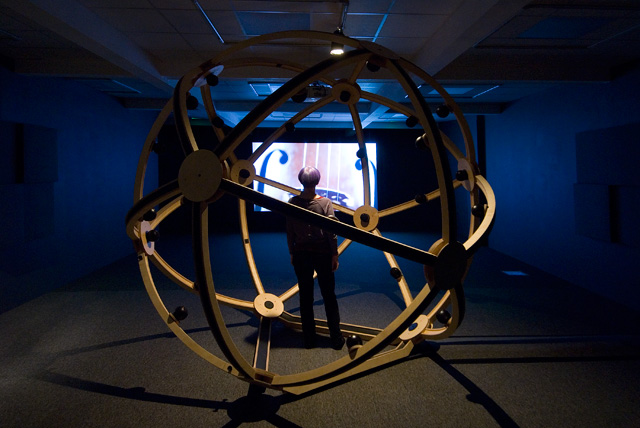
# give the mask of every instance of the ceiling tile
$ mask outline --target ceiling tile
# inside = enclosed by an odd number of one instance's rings
[[[446,17],[442,15],[419,15],[396,14],[388,16],[379,35],[381,37],[412,37],[423,38],[431,36],[440,26],[444,21]]]
[[[251,52],[258,57],[265,57],[286,58],[296,63],[302,63],[302,64],[315,62],[314,60],[316,56],[316,47],[315,49],[309,46],[272,45],[259,45],[251,47]],[[326,56],[329,56],[328,52],[329,48],[327,43],[326,52]]]
[[[382,20],[383,15],[379,14],[364,15],[358,14],[348,14],[347,17],[344,31],[347,36],[358,38],[371,37],[375,36]]]
[[[494,38],[514,38],[523,32],[539,23],[547,17],[540,15],[531,15],[527,14],[520,16],[515,16],[484,40],[488,40]]]
[[[455,12],[462,2],[462,0],[450,0],[446,1],[438,0],[396,0],[391,10],[391,13],[418,14],[441,14],[448,15]]]
[[[339,27],[341,19],[341,15],[337,14],[325,13],[313,13],[309,16],[311,17],[310,26],[310,30],[318,31],[333,32]]]
[[[314,1],[272,1],[240,0],[233,0],[233,10],[240,11],[272,11],[287,12],[310,13],[341,13],[342,7],[342,3],[338,0]]]
[[[198,2],[203,9],[208,10],[224,10],[231,11],[235,9],[232,5],[232,0],[199,0]]]
[[[266,34],[274,32],[293,30],[310,30],[310,15],[307,13],[279,13],[257,12],[237,12],[236,15],[246,35],[252,36]]]
[[[244,33],[235,13],[232,11],[212,11],[206,10],[207,14],[219,33],[225,36],[225,42],[229,36],[240,36],[244,37]]]
[[[193,49],[199,51],[220,51],[225,47],[214,33],[210,32],[210,34],[195,34],[183,33],[182,36]]]
[[[427,38],[410,38],[396,37],[390,38],[380,37],[376,39],[376,43],[377,43],[387,48],[404,57],[409,58],[413,55],[420,49],[421,49],[426,42]]]
[[[159,9],[180,10],[192,10],[196,9],[196,8],[192,0],[148,0],[152,6]],[[201,1],[198,2],[203,6]]]
[[[212,29],[202,14],[196,10],[163,10],[161,13],[174,28],[180,33],[201,34],[212,33]]]
[[[133,33],[129,36],[134,42],[144,49],[151,51],[164,51],[181,49],[189,51],[192,49],[182,36],[178,34],[172,33],[150,33]]]
[[[149,2],[149,0],[78,0],[78,2],[89,8],[97,7],[102,8],[152,8],[152,6]]]
[[[393,3],[393,0],[351,0],[349,3],[348,13],[386,13],[389,8]]]
[[[110,9],[93,9],[96,13],[115,28],[126,33],[135,32],[144,32],[165,33],[175,32],[175,30],[159,11],[152,9],[122,9],[118,8]]]
[[[461,39],[465,39],[460,51],[467,50],[447,65],[441,64],[450,84],[475,87],[475,92],[459,95],[467,100],[480,92],[479,81],[537,80],[529,92],[521,87],[509,88],[505,85],[480,95],[474,102],[514,100],[540,87],[540,81],[575,80],[609,80],[613,67],[638,60],[640,49],[640,2],[636,0],[534,0],[521,9],[516,5],[527,1],[490,0],[490,5],[504,6],[509,12],[500,12],[495,6],[482,16],[472,16],[480,0],[350,0],[344,34],[359,40],[373,40],[425,68],[430,61],[417,54],[430,52],[427,43],[435,32],[443,49],[455,51]],[[109,43],[105,38],[120,31],[151,54],[153,64],[161,76],[176,78],[238,42],[247,40],[237,15],[241,16],[251,35],[283,30],[310,29],[331,32],[340,24],[344,4],[339,0],[197,0],[227,43],[220,42],[192,0],[73,0],[104,19],[112,28],[97,36],[90,31],[79,37],[58,35],[59,27],[31,13],[52,0],[27,0],[32,7],[27,8],[18,0],[0,2],[0,55],[11,60],[19,72],[41,74],[112,77],[129,73],[118,67],[113,59],[104,59],[78,46],[84,43],[85,36],[94,37],[96,43]],[[276,57],[311,65],[327,58],[327,42],[305,39],[278,40],[238,52],[238,56],[261,56]],[[229,67],[223,73],[226,83],[235,81],[241,86],[221,83],[216,89],[216,103],[247,98],[247,80],[290,77],[293,73],[274,67]],[[360,76],[378,80],[390,77],[387,69],[374,75],[365,69]],[[352,68],[344,67],[327,77],[339,78],[351,72]],[[121,59],[137,64],[136,57],[124,52],[117,52]],[[68,11],[60,8],[58,18],[65,20]],[[456,34],[444,25],[460,26]],[[603,24],[584,27],[586,21]],[[146,78],[139,75],[133,79],[140,83]],[[152,89],[137,89],[147,94]],[[466,40],[471,32],[473,40]]]

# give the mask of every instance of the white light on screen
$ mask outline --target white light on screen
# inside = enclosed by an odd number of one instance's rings
[[[307,143],[277,142],[272,144],[254,163],[257,175],[261,176],[296,189],[302,189],[297,177],[300,169],[306,166],[316,167],[321,172],[321,179],[316,189],[316,193],[329,198],[334,202],[354,210],[365,204],[364,193],[364,184],[361,163],[356,154],[359,148],[358,143]],[[375,143],[366,143],[366,149],[369,172],[370,204],[377,208],[377,155]],[[255,190],[282,201],[288,201],[293,195],[287,192],[260,182],[256,180],[253,184]],[[254,151],[263,143],[253,142]],[[256,211],[266,211],[266,209],[256,206]]]

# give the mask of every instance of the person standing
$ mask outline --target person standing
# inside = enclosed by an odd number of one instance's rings
[[[313,308],[314,298],[314,270],[317,274],[318,282],[324,302],[332,348],[338,350],[342,348],[345,342],[340,329],[340,318],[337,298],[335,292],[335,272],[339,267],[336,235],[313,225],[291,218],[287,218],[287,239],[291,260],[299,284],[300,310],[305,349],[316,347],[315,317]],[[321,174],[316,168],[308,166],[300,170],[298,178],[303,187],[301,194],[290,199],[289,203],[322,215],[335,218],[334,212],[331,200],[316,194],[316,187],[320,180]]]

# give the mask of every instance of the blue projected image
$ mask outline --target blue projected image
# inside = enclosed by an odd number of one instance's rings
[[[300,169],[306,166],[314,166],[321,172],[321,179],[316,189],[318,195],[329,198],[336,203],[354,210],[365,204],[363,175],[362,170],[362,161],[356,154],[359,148],[357,143],[307,143],[277,142],[271,144],[254,163],[257,175],[296,189],[302,189],[297,177]],[[369,172],[370,205],[377,208],[377,156],[375,143],[366,143],[366,148]],[[282,201],[287,201],[294,195],[288,192],[255,180],[253,184],[255,190]],[[254,152],[263,144],[259,142],[253,142]],[[261,207],[255,206],[255,211],[268,211]]]

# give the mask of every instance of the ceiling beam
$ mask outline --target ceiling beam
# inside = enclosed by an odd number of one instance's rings
[[[435,77],[440,80],[465,81],[512,82],[609,82],[612,77],[612,69],[617,63],[610,61],[604,61],[597,57],[587,57],[560,49],[534,50],[530,52],[517,51],[506,49],[485,49],[473,51],[456,60],[438,73]],[[486,66],[493,63],[493,67]]]
[[[441,70],[455,59],[487,37],[516,15],[531,0],[465,0],[455,12],[451,15],[425,44],[421,50],[413,57],[415,63],[430,74],[434,75]]]
[[[382,105],[378,105],[375,109],[368,114],[366,118],[362,120],[361,125],[363,129],[370,125],[370,124],[375,122],[386,113],[390,109],[386,106]]]
[[[393,100],[402,98],[405,94],[401,86],[396,84],[395,83],[384,83],[377,92],[377,95]],[[367,117],[363,119],[361,125],[363,129],[375,122],[389,110],[388,106],[372,103],[371,110]]]
[[[173,89],[155,67],[147,54],[123,34],[108,24],[91,11],[74,0],[66,0],[62,2],[55,0],[3,0],[3,6],[7,7],[85,49],[95,54],[134,76],[143,80],[170,95]]]

